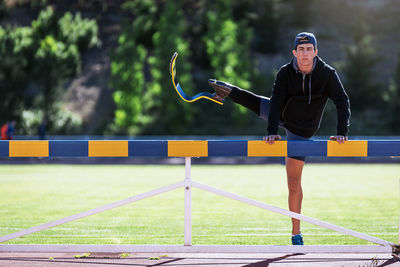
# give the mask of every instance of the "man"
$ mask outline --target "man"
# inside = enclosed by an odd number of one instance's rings
[[[2,126],[1,131],[1,139],[4,140],[12,140],[13,138],[15,123],[14,119],[13,121],[9,122],[8,122]]]
[[[209,83],[216,91],[214,98],[222,103],[225,97],[229,97],[235,102],[250,109],[263,119],[268,120],[268,135],[263,138],[267,143],[272,144],[281,137],[278,133],[278,126],[284,128],[288,140],[309,140],[319,128],[323,112],[328,99],[332,99],[337,108],[337,135],[329,138],[340,143],[347,141],[350,113],[350,106],[348,97],[335,70],[318,57],[317,41],[313,33],[301,32],[294,38],[293,57],[290,62],[281,67],[276,77],[271,98],[257,95],[225,82],[210,79]],[[289,210],[297,213],[301,212],[302,196],[301,178],[305,157],[286,157],[286,169],[289,194],[288,198]],[[300,221],[292,218],[292,245],[304,245],[303,238],[300,229]]]
[[[46,136],[46,135],[47,120],[43,119],[40,125],[39,125],[37,130],[38,134],[39,140],[45,140]]]

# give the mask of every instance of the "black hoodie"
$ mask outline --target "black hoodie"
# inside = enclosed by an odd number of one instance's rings
[[[313,71],[309,74],[304,74],[298,70],[297,64],[294,57],[289,63],[281,67],[275,79],[270,105],[267,130],[269,135],[275,135],[278,131],[278,127],[280,123],[287,129],[293,133],[307,138],[312,137],[319,128],[322,117],[328,98],[332,99],[337,108],[337,135],[347,135],[349,126],[350,110],[349,98],[344,89],[334,68],[327,64],[318,57],[315,57]]]

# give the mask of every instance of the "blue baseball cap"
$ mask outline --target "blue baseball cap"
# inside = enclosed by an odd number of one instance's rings
[[[317,41],[315,35],[312,33],[306,32],[302,32],[298,34],[297,34],[294,41],[294,50],[296,50],[298,45],[302,44],[306,44],[308,43],[313,44],[315,49],[317,49]]]

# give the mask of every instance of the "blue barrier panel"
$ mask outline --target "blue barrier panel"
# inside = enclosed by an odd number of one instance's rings
[[[7,141],[0,141],[0,156],[7,157],[9,156],[9,142]]]
[[[49,141],[49,156],[52,157],[87,157],[88,155],[88,141],[78,141],[74,140],[76,141]]]
[[[363,140],[348,141],[343,144],[339,144],[334,141],[325,141],[321,140],[315,141],[278,141],[273,145],[267,145],[263,141],[231,140],[213,140],[209,141],[205,140],[201,141],[181,140],[129,140],[124,141],[106,140],[96,141],[78,140],[70,141],[58,140],[42,141],[28,140],[6,141],[2,140],[0,143],[0,157],[19,157],[22,155],[27,155],[24,157],[36,157],[44,151],[48,151],[47,157],[86,157],[104,155],[108,157],[116,155],[120,157],[231,157],[247,157],[251,156],[264,157],[281,157],[282,155],[297,156],[338,157],[373,157],[400,156],[400,140],[373,140],[369,141]],[[252,154],[250,155],[248,151],[251,147]],[[35,152],[31,148],[39,149]],[[280,153],[271,153],[276,150]]]
[[[307,156],[327,156],[327,141],[289,141],[287,147],[288,156],[304,156],[306,152]]]
[[[128,153],[129,157],[144,157],[148,156],[155,157],[167,157],[168,155],[168,141],[128,141]]]
[[[382,141],[368,141],[368,156],[399,156],[400,154],[400,140],[396,141],[396,140],[385,141],[381,140]]]
[[[216,141],[208,141],[208,155],[211,156],[238,156],[247,157],[247,141],[231,141],[220,140]]]

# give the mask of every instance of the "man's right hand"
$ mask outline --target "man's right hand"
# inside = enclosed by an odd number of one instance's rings
[[[270,144],[274,144],[275,140],[280,140],[281,138],[281,136],[279,135],[270,135],[268,136],[264,136],[263,139],[265,142]]]
[[[330,136],[330,140],[336,141],[340,144],[345,143],[347,140],[348,142],[348,137],[346,136],[340,135],[336,135],[338,136]]]

